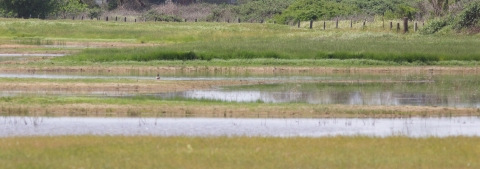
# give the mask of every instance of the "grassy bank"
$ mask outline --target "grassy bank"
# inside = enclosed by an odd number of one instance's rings
[[[480,167],[478,160],[480,156],[480,149],[479,138],[473,137],[423,138],[388,137],[384,138],[360,137],[295,138],[265,138],[231,137],[197,138],[183,137],[165,137],[77,136],[61,136],[59,137],[36,137],[0,138],[0,165],[6,168],[393,168],[423,168],[427,169],[456,168],[476,168]]]

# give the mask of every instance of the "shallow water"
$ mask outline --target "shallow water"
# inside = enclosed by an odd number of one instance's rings
[[[72,117],[0,117],[0,137],[27,136],[47,136],[70,135],[141,135],[164,136],[199,136],[203,137],[218,136],[253,136],[276,137],[292,137],[299,136],[306,137],[345,136],[351,136],[355,135],[384,137],[401,135],[411,137],[428,137],[433,136],[437,137],[460,136],[480,136],[480,118],[474,117],[430,118],[379,119],[360,119],[356,118],[352,119],[339,118],[319,119],[254,119],[188,118],[94,118]]]

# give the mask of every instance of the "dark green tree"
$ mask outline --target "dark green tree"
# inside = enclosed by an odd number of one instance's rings
[[[31,16],[39,16],[42,18],[49,14],[55,10],[57,6],[57,0],[0,0],[0,8],[1,8],[6,12],[10,12],[16,14],[16,17],[23,18],[28,18]]]

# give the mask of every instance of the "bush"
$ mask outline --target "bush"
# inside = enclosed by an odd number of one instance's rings
[[[447,19],[445,18],[436,18],[428,22],[427,23],[424,28],[421,29],[421,33],[424,34],[433,34],[437,32],[446,26],[447,26]]]
[[[292,20],[303,20],[301,21],[309,20],[326,19],[330,19],[334,17],[350,15],[359,10],[358,8],[352,4],[340,3],[336,1],[332,0],[297,0],[291,5],[280,15],[276,16],[276,21],[283,24],[287,23]]]
[[[474,2],[476,3],[472,3],[468,6],[457,16],[454,28],[458,30],[465,28],[468,28],[476,25],[480,20],[480,2]]]
[[[158,13],[157,11],[153,10],[149,10],[148,12],[142,15],[142,18],[149,20],[154,20],[156,19],[158,21],[177,22],[182,22],[182,18],[180,18],[177,16],[173,15],[169,15],[162,13]]]
[[[3,9],[5,14],[12,13],[17,17],[24,18],[28,18],[31,16],[36,16],[40,15],[43,18],[57,9],[59,1],[57,0],[0,0],[0,9]]]

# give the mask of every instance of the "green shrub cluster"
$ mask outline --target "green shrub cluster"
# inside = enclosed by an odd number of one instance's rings
[[[266,20],[269,18],[273,17],[274,15],[281,14],[287,7],[291,5],[295,0],[252,0],[250,1],[242,2],[241,4],[232,7],[232,13],[239,16],[243,20]]]
[[[279,15],[275,18],[277,22],[284,23],[294,20],[300,20],[304,21],[307,20],[330,19],[334,17],[350,16],[359,14],[368,15],[386,15],[388,19],[392,19],[406,17],[413,19],[418,10],[410,5],[415,2],[411,0],[404,1],[400,0],[297,0]]]
[[[276,16],[276,21],[284,24],[289,22],[293,20],[301,20],[303,21],[308,20],[329,19],[333,17],[350,15],[359,9],[352,4],[338,3],[337,1],[329,0],[297,0],[284,11],[283,11],[281,15]]]
[[[142,18],[149,20],[165,21],[170,22],[182,22],[182,18],[179,17],[174,15],[170,15],[155,11],[156,10],[149,10],[148,12],[142,15]]]
[[[454,28],[458,29],[457,30],[474,26],[480,21],[480,2],[475,2],[466,7],[457,17],[457,19]]]
[[[456,16],[451,15],[443,17],[435,18],[427,23],[423,29],[422,28],[421,33],[426,34],[433,34],[446,27],[449,26],[457,30],[468,29],[473,27],[480,22],[480,2],[475,2],[471,3],[463,10]]]

